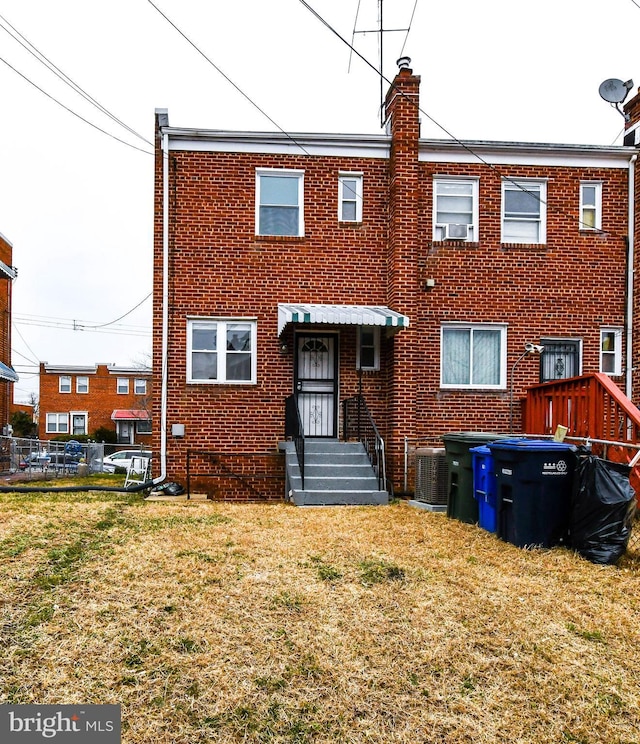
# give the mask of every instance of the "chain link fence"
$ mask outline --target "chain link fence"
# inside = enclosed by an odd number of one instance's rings
[[[56,474],[76,474],[81,464],[87,464],[87,472],[94,473],[103,471],[104,443],[81,443],[74,440],[66,442],[1,436],[0,441],[0,471],[11,475],[23,473],[25,477],[39,475],[43,473]]]

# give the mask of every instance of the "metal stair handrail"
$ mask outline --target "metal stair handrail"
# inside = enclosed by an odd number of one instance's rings
[[[385,449],[384,441],[380,434],[362,395],[357,395],[343,400],[343,439],[346,441],[354,439],[361,442],[364,447],[378,480],[378,487],[381,491],[386,489],[386,472]]]
[[[294,393],[286,398],[285,405],[285,438],[290,438],[293,440],[297,456],[301,480],[301,489],[304,490],[305,465],[305,438],[303,425],[298,403],[298,396]]]

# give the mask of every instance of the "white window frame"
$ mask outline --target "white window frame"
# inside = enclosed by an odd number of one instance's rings
[[[46,413],[46,433],[51,434],[69,434],[69,413],[57,413],[53,412],[51,413]],[[52,417],[55,417],[55,422],[52,426]],[[61,428],[61,421],[64,428]]]
[[[152,423],[150,419],[145,420],[140,420],[136,421],[136,434],[152,434]]]
[[[69,426],[70,430],[69,433],[73,435],[88,435],[88,411],[70,411],[69,416]],[[84,421],[83,432],[78,432],[74,431],[74,417],[83,417]]]
[[[257,381],[257,319],[253,317],[249,318],[245,317],[203,318],[187,318],[187,384],[240,385],[255,385]],[[193,328],[208,328],[217,327],[217,338],[226,338],[227,326],[235,324],[246,324],[250,325],[251,363],[250,379],[242,380],[226,380],[226,348],[218,348],[214,350],[217,354],[217,379],[208,379],[194,378],[192,371],[192,359],[193,353],[207,353],[207,350],[192,350]]]
[[[116,383],[116,390],[117,394],[122,395],[129,395],[129,387],[130,383],[129,378],[118,377]]]
[[[441,326],[440,353],[440,388],[445,389],[503,390],[507,388],[507,325],[494,323],[446,323]],[[478,384],[473,382],[473,334],[477,331],[494,331],[499,333],[500,344],[499,357],[499,380],[497,384]],[[448,383],[444,381],[445,351],[445,339],[446,331],[470,331],[470,358],[469,363],[470,375],[468,383]]]
[[[77,376],[76,379],[76,393],[81,394],[89,394],[89,376]]]
[[[147,395],[147,380],[140,378],[134,378],[134,395]]]
[[[64,394],[68,394],[72,392],[72,375],[59,375],[59,393]]]
[[[338,220],[342,222],[349,222],[358,223],[362,222],[363,208],[363,176],[362,172],[344,172],[340,171],[338,179]],[[355,218],[351,219],[345,218],[344,213],[345,204],[355,204]],[[355,191],[346,185],[348,181],[355,181]]]
[[[535,244],[546,244],[546,232],[547,212],[546,208],[547,192],[547,182],[543,179],[528,179],[519,178],[515,179],[503,179],[502,184],[501,213],[501,243]],[[539,212],[536,219],[524,216],[519,219],[506,216],[506,192],[518,190],[528,192],[535,195],[539,205]],[[538,240],[521,239],[506,236],[505,223],[538,224]]]
[[[376,326],[366,326],[364,327],[358,327],[357,340],[356,369],[366,371],[379,371],[380,367],[380,327]],[[368,348],[373,348],[374,358],[374,362],[373,366],[361,366],[361,351],[363,347],[362,333],[365,329],[373,334],[373,344]]]
[[[255,231],[256,235],[266,237],[278,237],[283,234],[272,234],[261,231],[260,218],[260,207],[269,205],[261,205],[261,183],[263,177],[281,177],[295,179],[297,182],[297,189],[298,229],[296,233],[288,234],[283,235],[290,237],[304,237],[304,171],[292,169],[271,169],[261,168],[256,170],[255,205]],[[275,205],[287,208],[287,206],[292,207],[295,205]]]
[[[586,231],[598,231],[602,229],[602,182],[596,181],[582,181],[580,184],[579,229]],[[590,203],[586,200],[585,193],[586,189],[594,189],[594,203]],[[590,225],[586,217],[586,212],[593,213],[593,225]]]
[[[434,176],[433,181],[433,215],[432,219],[433,227],[433,241],[441,241],[445,239],[445,225],[450,224],[464,224],[464,222],[460,223],[445,223],[438,220],[438,199],[445,195],[439,193],[439,186],[446,184],[458,184],[471,185],[472,189],[472,206],[471,221],[468,233],[467,238],[461,240],[468,242],[478,242],[479,238],[479,178],[474,178],[447,176]]]
[[[611,376],[618,376],[622,375],[622,346],[624,329],[622,327],[610,326],[600,328],[600,371]],[[609,371],[605,370],[604,359],[607,357],[613,357],[614,371]],[[610,338],[613,334],[614,346],[612,350],[604,348],[605,344],[605,337]]]

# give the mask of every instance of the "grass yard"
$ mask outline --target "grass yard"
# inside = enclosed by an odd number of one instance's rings
[[[283,504],[145,503],[139,495],[96,493],[0,494],[0,703],[121,703],[125,744],[194,744],[198,742],[331,742],[474,744],[638,744],[640,737],[640,560],[625,556],[617,567],[596,566],[563,549],[524,552],[475,527],[399,504],[388,507],[305,509]]]

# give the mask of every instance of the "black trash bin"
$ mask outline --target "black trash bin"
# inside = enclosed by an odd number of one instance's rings
[[[479,516],[478,503],[474,495],[473,478],[473,461],[471,449],[505,437],[507,435],[484,432],[456,432],[443,435],[448,471],[447,502],[447,516],[463,522],[474,524],[478,522]]]
[[[573,445],[547,440],[516,438],[492,442],[488,446],[494,458],[494,466],[497,482],[497,537],[520,547],[551,547],[566,541],[568,531],[575,458]]]

